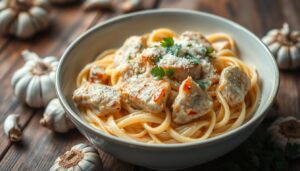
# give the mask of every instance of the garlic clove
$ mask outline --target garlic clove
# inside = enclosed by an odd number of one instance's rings
[[[19,79],[21,80],[17,82],[15,87],[14,89],[14,93],[18,98],[19,99],[24,100],[25,102],[26,96],[26,91],[29,84],[32,78],[32,75],[28,74],[25,75],[21,78],[23,79]],[[25,85],[27,86],[24,86]]]
[[[8,7],[7,6],[7,5],[5,1],[0,1],[0,11]]]
[[[29,69],[29,67],[24,67],[16,71],[12,78],[11,83],[11,84],[13,87],[13,89],[15,89],[16,83],[28,73]]]
[[[300,66],[300,48],[295,47],[297,46],[294,46],[290,47],[290,54],[292,62],[292,67],[295,68]]]
[[[29,12],[32,17],[32,19],[35,23],[35,24],[38,29],[36,30],[41,30],[47,27],[49,23],[48,16],[47,16],[48,14],[46,10],[42,8],[38,7],[35,7],[31,8]]]
[[[67,132],[75,127],[71,121],[66,117],[66,114],[58,99],[56,98],[52,100],[51,100],[47,106],[43,115],[43,117],[40,121],[41,125],[48,128],[53,131],[61,133],[63,133]]]
[[[280,43],[276,42],[273,43],[269,45],[269,49],[274,56],[276,57],[276,54],[278,50],[279,50],[281,46]]]
[[[262,38],[262,41],[267,45],[269,45],[274,42],[275,38],[276,37],[270,36],[266,36]]]
[[[267,33],[267,37],[268,36],[272,37],[277,35],[279,32],[279,30],[277,29],[273,29],[271,30]]]
[[[19,126],[18,121],[19,123],[19,115],[15,114],[11,114],[5,119],[3,129],[4,127],[4,132],[12,142],[17,142],[21,140],[22,138],[22,131]]]
[[[289,48],[285,46],[282,46],[279,50],[277,54],[277,62],[279,67],[282,68],[288,68],[290,66],[291,62],[289,58]]]
[[[85,10],[100,9],[110,9],[112,8],[112,4],[111,0],[87,0],[84,4],[84,8]]]
[[[28,38],[34,34],[35,32],[35,30],[31,21],[29,14],[26,12],[20,12],[18,16],[17,23],[18,23],[17,26],[16,35],[21,38]]]
[[[41,85],[40,80],[38,76],[33,76],[33,77],[29,84],[27,88],[26,94],[26,98],[25,100],[27,104],[31,107],[42,107],[43,105],[41,91]]]
[[[16,11],[15,13],[12,9],[6,9],[2,11],[1,10],[0,17],[0,23],[1,27],[0,28],[0,32],[1,34],[5,33],[8,29],[9,26],[14,19],[16,15]]]
[[[140,7],[141,3],[141,0],[115,0],[114,2],[114,6],[121,11],[121,12],[126,13],[136,10]]]
[[[42,98],[43,100],[42,99],[43,106],[46,106],[53,97],[57,96],[56,95],[55,90],[52,88],[55,87],[53,80],[52,81],[50,77],[46,75],[42,75],[40,78],[41,92],[43,96]]]

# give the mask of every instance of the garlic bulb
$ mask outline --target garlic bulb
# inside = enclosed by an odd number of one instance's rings
[[[27,38],[31,37],[36,33],[44,29],[48,26],[49,22],[49,16],[48,5],[47,0],[4,0],[0,2],[0,34],[8,34],[13,35],[20,38]]]
[[[11,83],[13,87],[15,95],[17,96],[19,100],[23,101],[31,107],[42,107],[48,104],[48,102],[56,96],[55,89],[55,73],[58,63],[57,58],[52,56],[45,57],[44,59],[39,58],[35,53],[26,50],[22,52],[22,54],[26,62],[25,65],[14,73]]]
[[[289,27],[290,26],[286,23],[285,22],[282,29],[274,29],[269,31],[266,36],[263,37],[262,40],[268,47],[272,53],[276,60],[279,67],[279,68],[284,69],[288,69],[295,68],[300,66],[300,31],[290,31]]]
[[[79,144],[72,147],[71,150],[66,152],[58,158],[56,160],[54,164],[50,169],[50,171],[95,171],[102,170],[103,165],[101,159],[98,154],[97,150],[93,147],[89,145],[85,144]]]
[[[133,12],[131,11],[138,10],[140,8],[141,4],[141,0],[113,0],[113,4],[115,7],[115,8],[124,13]]]
[[[11,114],[5,119],[3,129],[4,127],[4,132],[12,142],[17,142],[21,140],[22,138],[22,131],[19,126],[18,123],[19,119],[19,115],[15,114]]]
[[[110,0],[86,0],[84,4],[84,8],[85,10],[100,9],[111,9],[112,7],[112,1]]]
[[[284,117],[279,118],[269,127],[268,131],[269,131],[271,135],[272,141],[286,153],[288,153],[287,155],[292,158],[296,157],[300,157],[300,120],[298,120],[294,117],[290,116],[291,117],[287,117],[283,118]]]
[[[47,106],[44,113],[43,117],[40,121],[41,125],[42,125],[56,132],[63,133],[67,132],[74,127],[73,123],[68,119],[65,112],[58,99],[56,98],[52,100],[51,100]]]

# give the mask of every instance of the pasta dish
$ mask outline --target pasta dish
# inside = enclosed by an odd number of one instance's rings
[[[204,140],[219,135],[237,128],[249,120],[256,109],[260,96],[260,91],[257,74],[254,68],[249,66],[239,59],[235,43],[231,36],[223,33],[216,33],[205,36],[198,32],[188,31],[179,34],[169,28],[159,28],[147,34],[128,37],[119,49],[109,49],[104,51],[92,62],[86,65],[79,73],[77,79],[77,88],[73,94],[73,100],[85,120],[92,126],[108,134],[132,141],[160,144],[184,143]]]

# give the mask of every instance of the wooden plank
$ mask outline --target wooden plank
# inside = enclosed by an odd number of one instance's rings
[[[0,87],[1,89],[0,94],[2,98],[0,100],[0,109],[1,113],[0,118],[0,123],[2,123],[8,114],[13,113],[17,113],[21,114],[20,124],[23,129],[36,111],[31,109],[30,109],[21,103],[14,97],[12,89],[11,90],[10,80],[15,70],[22,66],[24,62],[20,55],[21,51],[25,49],[29,49],[36,52],[42,56],[47,55],[50,53],[54,55],[59,55],[50,51],[56,47],[62,48],[66,46],[65,42],[69,40],[69,38],[73,32],[87,28],[93,20],[98,13],[92,13],[86,14],[82,12],[78,12],[81,6],[72,6],[62,9],[63,8],[53,9],[54,18],[59,19],[52,22],[52,28],[44,31],[43,36],[41,35],[30,40],[22,40],[12,39],[8,47],[6,47],[0,55]],[[0,141],[1,144],[0,149],[0,158],[10,146],[9,142],[6,138],[1,138]],[[5,137],[3,131],[1,124],[0,135],[1,137]],[[78,20],[83,27],[78,27]]]

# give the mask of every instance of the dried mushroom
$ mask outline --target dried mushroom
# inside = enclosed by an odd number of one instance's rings
[[[49,22],[49,13],[47,0],[5,0],[0,2],[0,34],[8,34],[13,35],[20,38],[27,38],[31,37],[36,33],[44,29],[48,26]]]
[[[79,144],[74,146],[73,146],[70,151],[65,152],[64,154],[57,158],[53,165],[50,169],[50,171],[97,171],[102,170],[103,165],[98,153],[96,149],[93,147],[89,145],[85,144]]]
[[[26,61],[25,65],[14,73],[11,83],[13,87],[15,95],[17,96],[19,100],[23,101],[31,107],[42,107],[47,105],[50,100],[56,97],[55,88],[55,73],[58,63],[58,59],[53,56],[49,56],[42,59],[34,53],[26,50],[22,52],[25,61]]]
[[[279,67],[279,68],[284,69],[290,69],[295,68],[300,66],[300,31],[291,31],[288,24],[284,22],[283,28],[270,30],[262,39],[262,40],[268,47],[272,53],[276,60]]]

